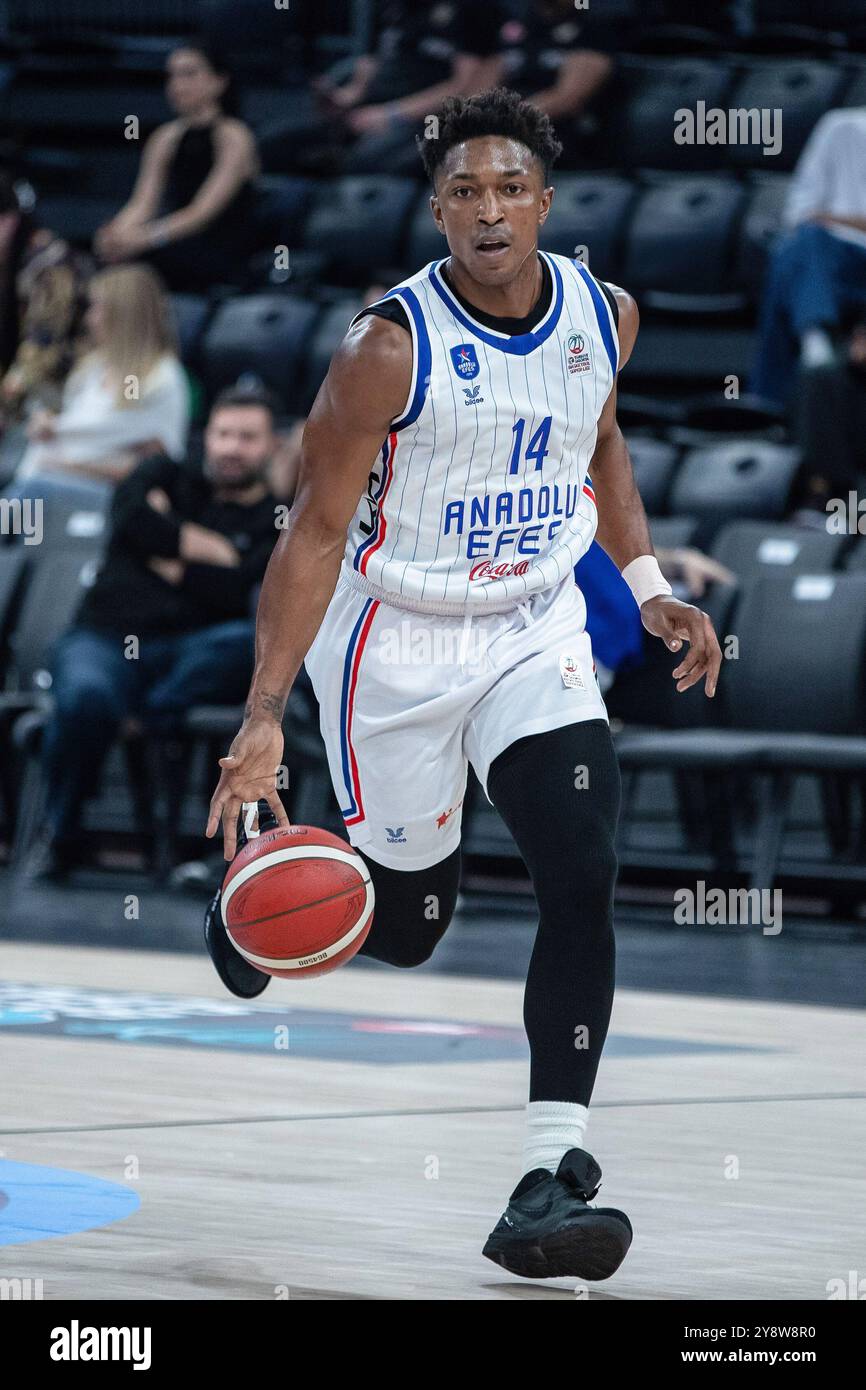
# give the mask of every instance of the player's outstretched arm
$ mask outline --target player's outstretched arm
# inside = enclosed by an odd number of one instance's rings
[[[637,488],[627,447],[616,417],[617,388],[615,382],[599,421],[596,447],[590,469],[598,507],[597,541],[621,571],[640,556],[653,556],[654,552],[644,507]],[[663,640],[671,651],[678,652],[686,641],[690,651],[672,672],[681,693],[706,676],[705,690],[708,697],[714,697],[721,663],[721,650],[710,619],[703,611],[668,594],[658,594],[643,601],[640,610],[642,622],[647,631]],[[619,308],[620,369],[625,365],[632,351],[638,330],[638,311],[634,299],[624,291],[613,285]]]
[[[241,728],[227,755],[219,760],[222,771],[210,807],[206,835],[212,838],[222,820],[226,860],[235,854],[237,817],[243,803],[266,799],[281,824],[289,823],[276,789],[276,774],[283,755],[282,718],[290,689],[319,628],[337,582],[348,527],[367,484],[370,469],[394,419],[402,412],[409,392],[412,368],[412,342],[404,328],[378,316],[366,315],[348,333],[338,349],[306,423],[302,441],[298,485],[286,528],[280,534],[267,567],[257,610],[254,672]]]

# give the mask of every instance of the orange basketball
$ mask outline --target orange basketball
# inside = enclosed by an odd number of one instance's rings
[[[317,827],[295,825],[273,829],[251,838],[233,861],[224,882],[221,897],[222,918],[232,943],[250,963],[267,974],[292,979],[328,973],[351,958],[363,944],[373,919],[374,891],[367,865],[347,842]]]

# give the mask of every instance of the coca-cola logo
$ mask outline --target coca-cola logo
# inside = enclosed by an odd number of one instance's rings
[[[493,578],[502,578],[526,575],[530,562],[526,560],[510,564],[506,563],[494,564],[487,560],[472,567],[469,576],[470,580]]]

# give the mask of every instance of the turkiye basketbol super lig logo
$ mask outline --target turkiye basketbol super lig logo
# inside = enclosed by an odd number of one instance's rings
[[[583,334],[576,332],[569,334],[565,341],[567,365],[569,373],[573,374],[590,371],[591,367],[590,354]]]
[[[463,379],[472,379],[479,374],[480,369],[474,344],[470,343],[464,343],[450,349],[451,357],[455,372]]]

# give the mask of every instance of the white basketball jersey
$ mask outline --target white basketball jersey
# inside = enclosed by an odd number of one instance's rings
[[[362,591],[410,608],[446,614],[503,609],[564,579],[589,547],[597,526],[594,492],[586,474],[596,445],[598,420],[615,380],[619,349],[616,327],[608,300],[589,270],[569,257],[539,252],[549,266],[553,289],[550,308],[532,332],[508,336],[475,320],[453,295],[442,275],[443,257],[388,291],[403,304],[412,329],[413,375],[405,408],[393,421],[348,532],[342,571]]]

